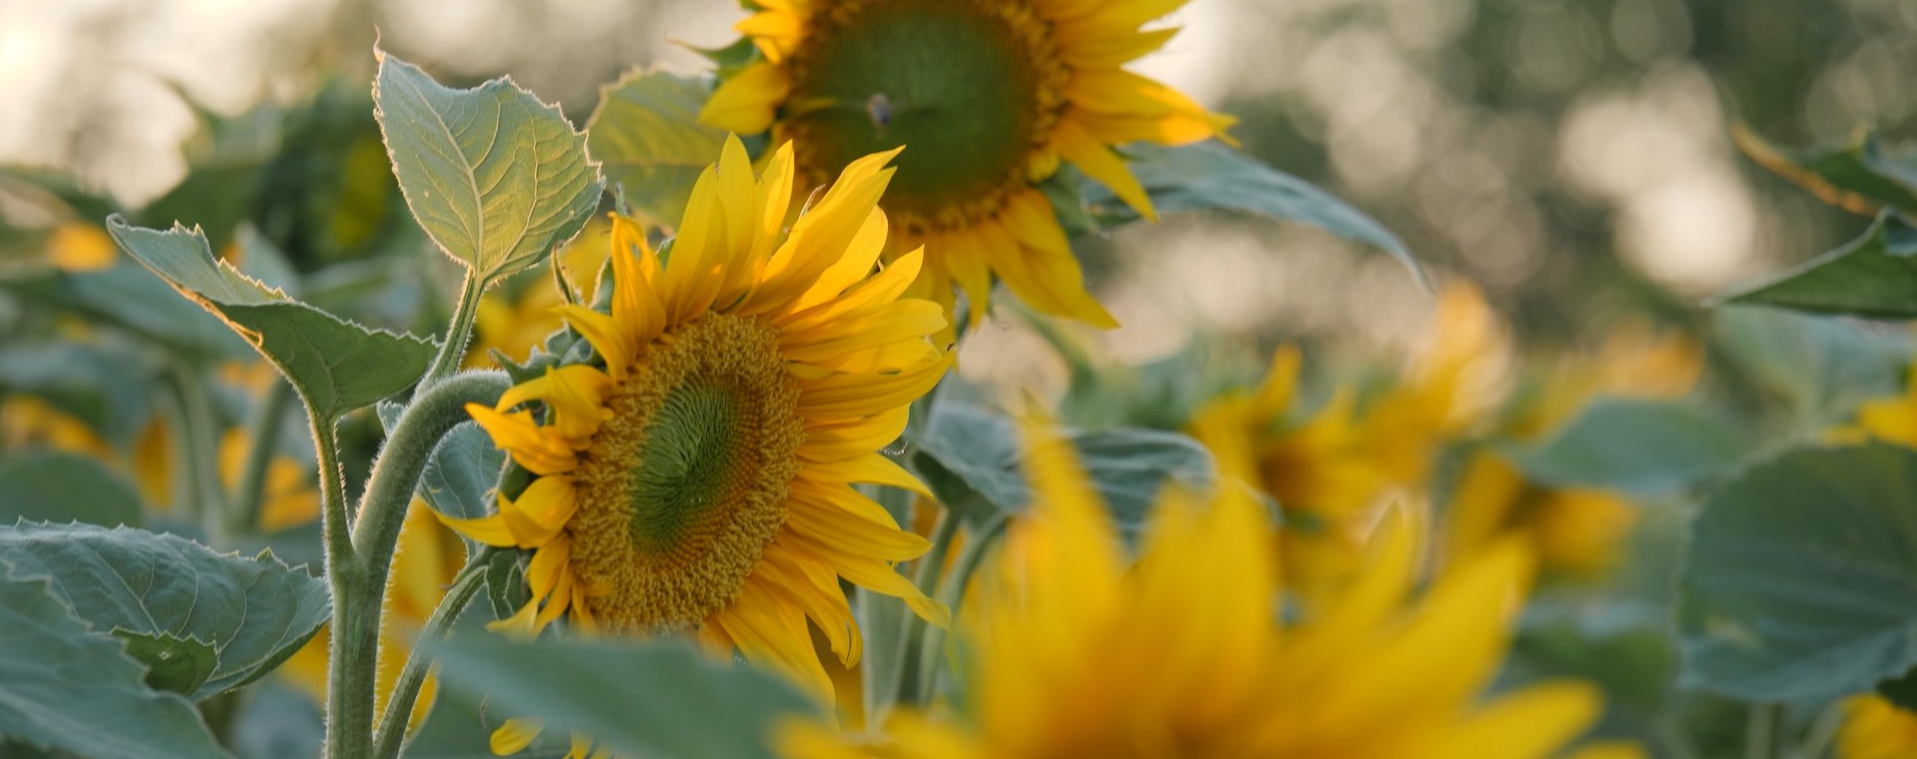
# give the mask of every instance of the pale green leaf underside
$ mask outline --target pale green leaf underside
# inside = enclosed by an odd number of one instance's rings
[[[120,639],[90,631],[61,601],[48,592],[48,582],[17,570],[10,572],[0,564],[0,654],[0,736],[44,747],[56,747],[91,759],[231,759],[231,755],[219,748],[192,704],[177,694],[154,691],[144,684],[146,670],[127,655]]]
[[[657,70],[633,73],[602,90],[600,104],[587,123],[588,143],[593,155],[603,162],[608,179],[621,185],[626,203],[635,211],[668,228],[679,224],[691,190],[702,171],[717,160],[727,133],[698,123],[697,116],[710,92],[710,86],[695,78]]]
[[[1738,462],[1744,449],[1732,432],[1717,419],[1684,402],[1623,398],[1603,398],[1594,402],[1547,440],[1512,451],[1512,459],[1533,479],[1562,487],[1597,487],[1650,495],[1664,493],[1726,470]]]
[[[766,736],[777,721],[795,716],[816,714],[808,701],[777,676],[740,665],[725,666],[680,643],[587,640],[572,638],[517,641],[498,636],[471,636],[450,639],[434,648],[443,681],[449,688],[485,698],[494,710],[545,722],[549,729],[575,731],[607,744],[621,756],[687,759],[771,759]]]
[[[443,251],[488,280],[538,264],[554,248],[578,233],[597,203],[604,186],[598,166],[587,154],[585,135],[575,132],[556,107],[548,106],[507,79],[495,79],[472,89],[458,90],[441,86],[417,67],[382,52],[374,92],[377,115],[401,189],[418,222]]]
[[[89,525],[24,523],[0,530],[0,555],[19,575],[51,577],[53,593],[96,632],[127,631],[155,638],[163,636],[202,642],[216,650],[219,664],[188,694],[198,700],[248,682],[281,662],[315,633],[331,611],[326,584],[267,555],[252,559],[220,553],[186,539],[128,528],[106,529]]]
[[[1901,675],[1917,663],[1917,451],[1875,443],[1867,446],[1793,451],[1752,468],[1714,494],[1698,516],[1680,582],[1679,620],[1687,683],[1749,699],[1769,702],[1820,699],[1867,691],[1881,681]]]
[[[257,283],[223,261],[214,258],[202,232],[177,225],[167,232],[130,226],[116,215],[108,219],[107,228],[121,248],[187,297],[222,318],[282,372],[307,401],[323,415],[334,417],[406,390],[424,373],[435,352],[432,344],[417,337],[370,329],[343,319]]]

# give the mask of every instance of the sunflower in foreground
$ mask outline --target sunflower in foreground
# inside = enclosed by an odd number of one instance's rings
[[[1176,494],[1161,501],[1136,567],[1126,568],[1114,526],[1062,442],[1043,432],[1033,438],[1028,470],[1041,497],[1033,520],[1018,523],[963,615],[973,665],[962,715],[910,713],[896,716],[878,736],[845,735],[811,723],[787,727],[779,741],[789,759],[920,759],[1100,757],[1266,757],[1346,759],[1440,757],[1531,759],[1555,755],[1597,717],[1601,702],[1595,689],[1582,683],[1552,681],[1479,701],[1508,645],[1508,626],[1529,576],[1531,559],[1521,544],[1509,541],[1477,558],[1467,570],[1443,577],[1419,600],[1406,602],[1417,576],[1419,534],[1409,510],[1392,510],[1367,568],[1324,613],[1288,629],[1280,626],[1278,577],[1267,515],[1241,491],[1224,493],[1207,507]],[[1610,746],[1608,756],[1642,756],[1630,747]],[[1220,465],[1228,470],[1244,457],[1222,452]]]
[[[1125,64],[1162,47],[1178,29],[1140,27],[1182,6],[1185,0],[1093,2],[1066,0],[758,0],[752,15],[735,27],[754,42],[762,57],[724,80],[700,113],[706,124],[744,134],[773,130],[775,141],[795,140],[802,187],[821,183],[862,155],[909,145],[883,203],[893,223],[891,256],[923,246],[926,260],[914,292],[954,308],[953,284],[964,290],[974,322],[984,314],[994,272],[1029,306],[1106,328],[1117,324],[1088,292],[1047,193],[1039,187],[1067,162],[1103,184],[1141,216],[1155,218],[1151,200],[1114,145],[1138,141],[1177,146],[1222,136],[1233,120],[1213,113],[1167,86],[1122,69]]]
[[[927,540],[900,529],[882,507],[853,489],[855,481],[925,490],[923,484],[878,452],[902,433],[910,403],[936,385],[952,358],[925,338],[946,323],[937,303],[900,297],[917,274],[922,257],[911,253],[873,274],[887,236],[886,216],[875,207],[893,173],[888,152],[855,161],[784,233],[795,174],[792,146],[780,147],[758,178],[739,140],[729,138],[719,163],[702,174],[663,264],[628,219],[614,222],[610,313],[569,305],[559,311],[598,354],[590,362],[566,364],[508,390],[495,407],[467,407],[493,440],[536,478],[519,494],[500,493],[498,514],[474,520],[445,519],[456,531],[489,545],[536,549],[527,571],[532,597],[503,627],[532,633],[563,617],[581,629],[630,634],[690,631],[709,648],[784,670],[823,696],[832,688],[809,638],[809,618],[844,663],[858,660],[861,641],[839,579],[903,599],[921,616],[943,625],[947,613],[891,567],[928,550]],[[538,732],[519,722],[495,734],[494,750],[509,754]]]

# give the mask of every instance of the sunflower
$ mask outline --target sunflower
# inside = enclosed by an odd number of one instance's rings
[[[492,367],[491,351],[497,350],[511,359],[524,361],[535,346],[541,345],[550,334],[564,325],[563,319],[552,309],[565,303],[560,288],[551,285],[546,272],[535,271],[524,274],[524,280],[491,290],[480,301],[474,324],[474,341],[467,351],[465,365],[470,368]],[[594,219],[553,258],[554,265],[558,266],[574,286],[590,286],[594,275],[602,268],[610,253],[610,224],[602,219]]]
[[[1451,439],[1483,429],[1508,392],[1514,358],[1508,326],[1474,286],[1463,280],[1451,280],[1439,291],[1432,330],[1402,383],[1385,391],[1364,409],[1366,433],[1374,460],[1395,482],[1422,489],[1440,448]]]
[[[1280,537],[1284,576],[1293,591],[1308,600],[1323,597],[1358,569],[1364,535],[1390,482],[1371,458],[1348,392],[1339,392],[1321,408],[1305,418],[1297,418],[1292,410],[1301,361],[1300,350],[1289,346],[1276,352],[1264,381],[1255,390],[1226,392],[1206,402],[1196,413],[1189,431],[1201,442],[1214,449],[1239,448],[1249,452],[1253,486],[1276,498],[1287,516]]]
[[[598,354],[590,363],[570,363],[510,389],[495,407],[468,406],[472,417],[535,478],[518,494],[500,493],[497,515],[444,521],[478,542],[536,550],[527,569],[532,598],[501,627],[534,633],[561,617],[586,630],[639,634],[691,630],[708,647],[782,669],[824,696],[833,689],[810,642],[807,619],[816,624],[842,662],[857,661],[862,643],[838,579],[903,599],[923,617],[943,625],[947,613],[890,566],[926,552],[928,541],[901,529],[883,508],[851,487],[855,481],[926,490],[914,477],[880,453],[905,427],[909,404],[936,385],[952,359],[925,338],[945,324],[938,303],[899,297],[918,273],[921,256],[909,253],[873,275],[888,229],[877,203],[893,174],[890,151],[855,161],[784,233],[795,174],[794,148],[782,145],[759,178],[736,137],[698,181],[665,262],[646,249],[635,223],[620,217],[614,225],[610,313],[569,305],[558,310]],[[494,738],[496,751],[518,750],[531,733],[522,722]]]
[[[1842,759],[1906,759],[1917,754],[1917,713],[1900,708],[1881,696],[1866,695],[1849,698],[1844,704],[1845,720],[1838,738],[1838,756]]]
[[[811,723],[786,727],[778,741],[789,759],[927,759],[1097,757],[1334,757],[1341,759],[1448,757],[1527,759],[1552,756],[1596,718],[1602,704],[1595,688],[1564,680],[1531,685],[1480,701],[1508,646],[1508,628],[1531,567],[1524,545],[1509,541],[1477,558],[1467,570],[1440,578],[1421,599],[1408,602],[1419,560],[1417,520],[1408,508],[1391,510],[1366,569],[1325,613],[1286,629],[1279,622],[1279,585],[1267,516],[1243,491],[1224,491],[1207,506],[1175,493],[1160,501],[1137,566],[1127,567],[1112,523],[1062,441],[1043,432],[1033,437],[1028,469],[1039,497],[1033,518],[1017,524],[962,615],[972,664],[963,714],[904,713],[876,736],[847,736]],[[1243,452],[1227,451],[1220,467],[1244,462]]]
[[[1570,579],[1598,577],[1617,567],[1624,544],[1639,520],[1641,507],[1623,496],[1600,489],[1555,487],[1529,480],[1504,454],[1489,446],[1472,451],[1463,461],[1447,513],[1445,556],[1467,555],[1505,535],[1519,535],[1533,544],[1545,574]],[[1552,434],[1599,395],[1645,398],[1670,398],[1685,395],[1695,386],[1702,368],[1702,350],[1682,335],[1655,331],[1641,324],[1631,323],[1613,329],[1596,349],[1569,355],[1513,412],[1499,430],[1507,439],[1532,440]]]
[[[754,13],[735,28],[754,42],[761,56],[722,83],[700,113],[704,123],[743,134],[772,130],[777,140],[796,140],[801,189],[820,184],[861,155],[909,145],[883,203],[893,223],[892,255],[924,246],[925,263],[914,293],[938,300],[952,313],[954,283],[966,293],[974,323],[985,313],[993,273],[1037,310],[1106,327],[1117,324],[1088,292],[1050,200],[1039,186],[1067,163],[1102,183],[1143,217],[1156,218],[1150,200],[1114,144],[1140,141],[1177,146],[1223,136],[1232,119],[1212,113],[1173,89],[1123,69],[1125,64],[1165,45],[1177,28],[1140,29],[1185,1],[981,0],[757,0]]]

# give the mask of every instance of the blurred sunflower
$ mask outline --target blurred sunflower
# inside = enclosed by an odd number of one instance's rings
[[[1156,218],[1151,202],[1114,144],[1142,141],[1176,146],[1221,136],[1234,119],[1214,114],[1173,89],[1123,69],[1125,64],[1162,47],[1178,29],[1140,29],[1185,2],[1087,2],[1077,0],[759,0],[736,29],[753,41],[763,58],[725,79],[700,113],[704,123],[746,135],[773,130],[775,142],[796,141],[801,193],[822,184],[862,155],[907,146],[883,203],[894,227],[888,258],[923,246],[925,261],[913,294],[939,301],[952,313],[954,283],[966,293],[974,323],[985,313],[993,273],[1035,309],[1105,327],[1117,324],[1088,292],[1050,200],[1038,184],[1054,176],[1064,161],[1107,186],[1139,215]]]
[[[762,177],[755,177],[741,142],[729,138],[719,163],[700,176],[665,264],[644,246],[635,223],[615,222],[611,313],[570,305],[560,311],[599,354],[595,362],[565,365],[507,391],[495,408],[467,407],[496,443],[537,478],[488,518],[445,521],[463,534],[490,545],[537,549],[528,570],[532,599],[503,627],[535,632],[564,615],[582,628],[637,633],[692,630],[707,647],[782,668],[822,695],[833,690],[809,638],[808,618],[819,627],[842,662],[856,661],[862,644],[838,578],[903,599],[920,615],[944,625],[947,612],[892,569],[891,563],[920,556],[930,543],[898,526],[884,509],[852,488],[854,482],[882,483],[925,492],[918,480],[878,452],[903,432],[909,404],[936,384],[952,360],[925,338],[945,323],[937,303],[899,297],[918,272],[921,257],[911,253],[873,275],[887,233],[886,216],[875,207],[892,174],[889,152],[858,160],[784,233],[794,171],[792,147],[778,148]],[[522,721],[495,735],[494,750],[510,754],[537,733]],[[530,410],[512,410],[531,401],[544,404],[544,422]]]
[[[1621,495],[1599,489],[1553,487],[1531,481],[1499,451],[1483,446],[1466,456],[1451,494],[1445,528],[1445,557],[1467,556],[1511,534],[1521,536],[1535,547],[1544,574],[1555,577],[1589,578],[1603,575],[1618,565],[1623,545],[1638,522],[1640,507]],[[1529,440],[1552,434],[1598,395],[1667,399],[1691,392],[1702,370],[1702,349],[1683,335],[1655,331],[1634,322],[1611,331],[1596,350],[1570,356],[1545,378],[1541,385],[1514,408],[1499,432],[1512,439]]]
[[[1368,403],[1363,411],[1365,433],[1375,462],[1393,482],[1415,489],[1424,487],[1440,448],[1451,439],[1485,427],[1510,388],[1515,358],[1507,325],[1475,287],[1463,280],[1449,280],[1439,292],[1432,330],[1403,380]]]
[[[1554,755],[1597,717],[1601,701],[1594,687],[1568,681],[1535,685],[1480,701],[1508,645],[1507,627],[1529,576],[1531,560],[1523,544],[1508,541],[1476,558],[1467,570],[1439,579],[1420,600],[1406,602],[1416,581],[1420,534],[1408,509],[1393,509],[1365,571],[1323,615],[1286,630],[1278,622],[1279,582],[1266,514],[1241,491],[1228,490],[1207,507],[1175,494],[1161,500],[1137,566],[1126,568],[1112,522],[1063,442],[1045,431],[1032,435],[1028,468],[1039,497],[1034,518],[1016,524],[992,570],[982,575],[964,619],[973,665],[962,719],[919,713],[898,714],[878,736],[848,736],[812,723],[789,726],[779,740],[790,759],[1022,757],[1271,757],[1531,759]],[[1225,450],[1220,466],[1246,464],[1248,452]]]
[[[1283,574],[1290,589],[1313,606],[1359,569],[1365,530],[1376,520],[1374,508],[1390,483],[1371,458],[1349,393],[1340,392],[1308,418],[1297,418],[1293,409],[1302,354],[1290,345],[1276,352],[1264,381],[1254,390],[1226,392],[1199,407],[1189,428],[1194,437],[1213,450],[1237,449],[1249,452],[1253,485],[1277,500],[1287,516],[1280,534]]]
[[[1838,426],[1828,431],[1825,436],[1832,443],[1858,443],[1873,439],[1910,447],[1917,447],[1917,362],[1909,370],[1904,391],[1898,395],[1869,399],[1857,405],[1852,423]]]
[[[1842,759],[1906,759],[1917,755],[1917,713],[1900,708],[1884,698],[1873,694],[1853,697],[1844,702],[1845,720],[1838,738],[1838,756]]]
[[[384,599],[379,644],[380,657],[375,674],[375,712],[382,711],[413,649],[411,645],[461,569],[465,549],[457,537],[434,518],[431,508],[421,499],[412,500],[401,529]],[[278,672],[319,703],[325,703],[331,632],[325,627],[296,652]],[[436,692],[436,679],[429,676],[422,685],[408,726],[417,727],[429,711]]]

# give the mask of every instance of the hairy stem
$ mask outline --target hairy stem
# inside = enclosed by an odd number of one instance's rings
[[[364,599],[367,585],[364,569],[352,547],[346,513],[343,476],[339,461],[336,419],[307,404],[307,410],[318,461],[327,578],[332,592],[332,609],[328,675],[325,753],[327,759],[356,759],[365,755],[371,728],[377,625],[377,618],[367,619]],[[374,606],[377,610],[378,590],[373,590]]]
[[[420,381],[418,392],[422,393],[454,372],[464,359],[465,351],[476,318],[478,305],[486,284],[477,272],[469,271],[463,283],[459,300],[435,359],[427,373]]]
[[[292,385],[276,376],[274,381],[260,401],[249,427],[250,450],[241,473],[241,478],[232,496],[229,525],[234,531],[253,531],[258,529],[265,500],[264,495],[265,479],[278,444],[281,421],[293,398]]]
[[[373,758],[378,759],[393,759],[398,756],[406,738],[414,707],[427,675],[430,660],[423,649],[444,638],[459,615],[485,584],[485,566],[494,551],[489,547],[475,552],[460,572],[449,591],[432,613],[417,638],[387,703],[374,739]]]

